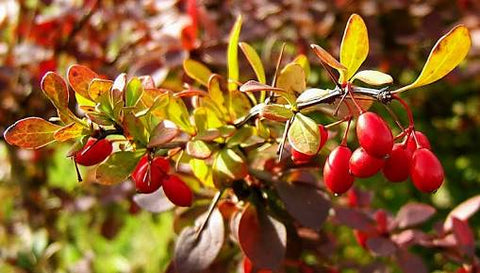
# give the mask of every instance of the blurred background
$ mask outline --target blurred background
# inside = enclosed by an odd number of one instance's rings
[[[432,195],[421,194],[408,183],[390,185],[380,176],[358,183],[363,189],[375,189],[374,206],[395,212],[409,200],[430,203],[438,209],[437,219],[442,219],[455,205],[480,192],[480,2],[475,0],[439,0],[417,1],[397,0],[275,1],[259,0],[223,1],[197,0],[194,12],[185,1],[163,0],[16,0],[1,0],[0,5],[0,133],[17,120],[29,116],[51,117],[55,115],[54,109],[39,89],[40,79],[46,71],[54,70],[63,76],[70,63],[85,64],[97,72],[111,78],[124,71],[132,75],[151,74],[157,85],[179,91],[184,81],[189,81],[181,70],[182,61],[188,57],[204,62],[215,72],[225,75],[226,45],[230,29],[239,13],[244,19],[240,40],[253,45],[261,55],[269,78],[273,75],[275,61],[282,43],[287,42],[286,61],[303,52],[309,57],[312,67],[309,86],[328,88],[333,87],[308,46],[315,42],[337,57],[345,24],[352,13],[360,14],[368,26],[370,42],[370,55],[362,67],[381,70],[392,75],[396,86],[406,85],[416,78],[436,40],[457,24],[464,23],[470,30],[473,44],[467,60],[440,82],[401,94],[412,106],[417,128],[428,136],[446,171],[447,179],[441,190]],[[38,151],[21,150],[6,144],[2,138],[0,145],[0,272],[164,272],[172,251],[174,217],[172,213],[154,214],[139,209],[132,201],[134,190],[130,183],[109,187],[99,185],[86,175],[85,182],[77,183],[73,162],[65,158],[70,144],[51,145]],[[345,242],[338,252],[343,259],[365,260],[366,252],[357,246],[350,233],[339,238]],[[449,266],[436,259],[435,252],[418,250],[432,269],[449,270]],[[470,221],[476,238],[480,237],[478,216]],[[244,58],[240,62],[246,69],[245,80],[254,77]],[[189,27],[196,23],[199,29],[197,36]],[[380,107],[374,107],[378,111],[385,111]]]

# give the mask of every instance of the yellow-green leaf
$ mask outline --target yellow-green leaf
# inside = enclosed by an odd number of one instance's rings
[[[279,74],[276,83],[276,87],[280,88],[286,91],[291,94],[298,94],[303,92],[306,88],[305,72],[300,64],[296,63],[290,63],[284,67]]]
[[[100,96],[106,92],[109,92],[113,85],[113,81],[109,80],[99,79],[95,79],[93,80],[92,80],[88,88],[88,93],[91,99],[96,102]]]
[[[212,153],[212,151],[211,147],[201,140],[195,140],[187,142],[186,149],[187,154],[195,158],[200,159],[206,159],[210,157]]]
[[[84,131],[85,127],[82,125],[78,123],[72,123],[59,129],[54,133],[54,137],[56,141],[60,141],[61,142],[65,141],[82,136],[85,132]]]
[[[183,68],[187,75],[201,84],[205,86],[208,86],[208,82],[210,77],[212,73],[205,65],[197,61],[190,59],[186,59],[183,63]]]
[[[347,81],[353,76],[364,61],[368,55],[369,49],[369,45],[368,34],[366,26],[363,20],[360,16],[356,14],[352,14],[347,23],[341,45],[340,52],[340,63],[344,65],[347,69],[347,73],[343,79],[340,79],[342,82]]]
[[[232,91],[237,89],[237,85],[236,80],[237,82],[239,77],[238,54],[238,49],[239,37],[241,29],[242,23],[242,17],[238,16],[236,21],[230,33],[227,53],[228,73],[229,80],[228,87],[228,91]]]
[[[297,63],[298,64],[303,68],[305,74],[305,78],[307,82],[310,75],[310,64],[307,57],[303,54],[299,54],[293,61],[293,63]]]
[[[178,98],[170,94],[169,103],[167,109],[168,119],[174,122],[181,129],[186,132],[190,134],[195,134],[195,129],[190,122],[188,110],[181,98]]]
[[[350,82],[352,82],[355,80],[359,80],[370,85],[380,86],[381,85],[390,84],[393,82],[393,78],[388,74],[379,71],[371,70],[363,70],[354,75]]]
[[[143,87],[141,81],[137,78],[135,77],[129,81],[126,87],[125,98],[125,103],[126,107],[135,107],[139,100],[140,100],[143,93]]]
[[[266,82],[266,78],[264,68],[260,58],[256,51],[248,43],[242,42],[239,45],[246,57],[248,61],[255,73],[259,82],[265,84]]]
[[[471,40],[469,31],[464,25],[458,25],[449,32],[438,40],[431,52],[424,66],[422,71],[416,81],[411,84],[392,92],[393,93],[399,93],[414,88],[423,86],[434,82],[440,79],[446,75],[451,71],[465,58],[469,51],[471,46]]]
[[[14,145],[18,146],[22,148],[31,149],[35,149],[40,148],[49,144],[55,141],[54,137],[54,133],[61,127],[38,117],[30,117],[18,121],[6,129],[4,133],[4,138],[10,145]]]
[[[267,119],[282,122],[284,122],[290,119],[293,115],[293,114],[292,110],[282,105],[276,104],[268,104],[263,107],[260,113],[261,116]]]
[[[308,117],[300,113],[297,113],[291,126],[288,132],[288,140],[293,149],[304,154],[311,155],[315,155],[318,151],[320,144],[320,135],[318,126],[315,121]]]
[[[248,168],[245,162],[244,158],[237,154],[234,150],[230,149],[225,149],[220,151],[216,154],[215,159],[213,165],[213,179],[214,183],[217,188],[222,188],[230,183],[235,180],[244,178],[248,173]]]
[[[200,159],[193,158],[191,159],[190,159],[189,163],[192,169],[193,174],[206,186],[210,187],[214,187],[212,175],[212,167],[208,165],[205,161]]]
[[[96,180],[101,184],[107,185],[111,185],[119,183],[125,181],[130,175],[136,166],[140,158],[145,152],[145,150],[140,150],[135,152],[129,151],[120,151],[112,154],[104,163],[100,164],[96,170]]]

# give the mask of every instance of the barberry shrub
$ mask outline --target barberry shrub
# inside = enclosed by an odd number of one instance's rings
[[[242,18],[238,18],[232,29],[227,54],[228,75],[222,76],[214,73],[202,63],[188,58],[183,64],[185,73],[196,82],[179,93],[156,87],[151,76],[131,77],[123,73],[113,80],[106,79],[85,66],[73,65],[67,70],[67,82],[58,74],[49,71],[42,79],[41,89],[57,109],[58,116],[48,121],[37,117],[30,117],[20,120],[8,128],[4,135],[9,144],[30,149],[38,149],[54,142],[75,141],[68,156],[73,160],[81,181],[78,165],[95,167],[96,180],[102,184],[133,183],[138,193],[134,199],[143,208],[157,212],[172,209],[174,205],[193,208],[179,211],[180,215],[197,216],[192,225],[185,224],[177,239],[169,272],[201,272],[214,265],[230,268],[240,266],[244,272],[281,272],[285,268],[293,268],[300,272],[314,272],[324,269],[335,272],[344,266],[322,258],[322,250],[333,238],[321,238],[324,222],[351,227],[359,244],[376,255],[391,257],[405,272],[427,272],[425,265],[416,255],[407,251],[409,246],[439,247],[447,249],[449,260],[465,264],[461,270],[478,270],[478,259],[475,255],[473,234],[466,220],[480,207],[480,198],[472,198],[454,209],[433,235],[414,228],[432,217],[436,209],[425,204],[413,203],[404,205],[395,217],[387,212],[371,208],[369,195],[353,186],[356,178],[367,178],[381,172],[388,181],[397,183],[411,179],[417,190],[427,193],[435,192],[445,180],[443,169],[425,135],[415,130],[413,115],[408,104],[399,96],[402,92],[421,87],[441,79],[458,65],[468,53],[471,43],[468,30],[462,25],[455,27],[437,42],[417,79],[407,86],[394,89],[392,77],[384,72],[369,70],[357,71],[368,55],[369,45],[367,29],[361,17],[355,14],[348,21],[341,44],[339,61],[318,45],[311,46],[334,84],[334,89],[306,87],[311,67],[304,54],[284,64],[282,48],[275,73],[268,81],[260,58],[252,46],[239,40]],[[400,103],[408,117],[408,124],[403,124],[391,110],[388,118],[370,110],[374,102],[388,108],[390,103]],[[256,75],[256,80],[244,79],[240,74],[238,59],[239,47]],[[79,116],[70,110],[69,86],[75,93]],[[316,117],[322,114],[333,121],[327,124],[317,124]],[[349,135],[355,135],[360,146],[352,151],[355,141],[349,141]],[[321,152],[327,148],[332,151],[325,158]],[[190,35],[197,30],[189,30],[185,35],[185,43]],[[318,259],[305,258],[314,253]],[[354,125],[356,134],[349,132]]]

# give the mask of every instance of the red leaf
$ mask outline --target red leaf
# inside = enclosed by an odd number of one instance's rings
[[[401,247],[405,247],[409,246],[413,244],[420,243],[424,241],[428,241],[429,240],[429,236],[423,232],[419,230],[412,229],[408,229],[401,232],[397,234],[392,235],[391,240],[396,244]]]
[[[400,267],[404,273],[426,273],[428,272],[427,268],[425,264],[419,256],[410,253],[406,250],[398,250],[396,258],[397,258],[397,262]]]
[[[366,240],[366,245],[370,251],[379,256],[388,256],[394,254],[397,248],[396,246],[390,239],[382,237],[371,237]]]
[[[452,210],[447,217],[445,222],[444,225],[444,229],[445,231],[449,231],[452,227],[452,220],[454,217],[459,219],[460,220],[466,220],[474,214],[480,209],[480,195],[471,198],[463,202]]]
[[[335,217],[340,223],[350,227],[356,229],[367,232],[375,230],[374,222],[370,218],[369,216],[363,213],[358,210],[349,208],[335,207]]]
[[[280,266],[284,258],[286,251],[286,228],[282,223],[269,216],[263,211],[258,210],[252,205],[248,205],[243,212],[238,228],[238,237],[241,248],[245,255],[249,258],[256,269],[266,269],[275,270]]]
[[[91,81],[95,78],[99,78],[98,74],[97,74],[89,68],[85,66],[79,65],[73,65],[69,67],[67,74],[68,81],[73,90],[80,95],[88,99],[90,97],[88,93],[88,88]]]
[[[204,214],[197,219],[196,222],[197,227],[186,227],[180,234],[175,245],[174,258],[175,268],[177,273],[191,273],[203,271],[210,266],[218,254],[224,242],[224,225],[222,215],[216,208],[211,215],[206,226],[197,238],[196,233],[198,227],[204,220],[207,214]]]
[[[56,125],[45,120],[41,118],[35,117],[30,117],[18,121],[14,124],[7,128],[4,133],[4,137],[7,142],[11,145],[15,145],[24,148],[31,149],[35,149],[40,148],[49,144],[55,141],[54,136],[55,131],[61,128],[61,126]]]
[[[470,256],[474,255],[475,245],[475,241],[473,233],[467,222],[454,217],[452,220],[453,231],[456,238],[461,251],[465,253]]]
[[[425,204],[417,203],[410,203],[403,206],[398,213],[396,218],[396,222],[398,223],[399,228],[405,228],[417,225],[422,223],[426,221],[434,215],[436,211],[435,208]]]

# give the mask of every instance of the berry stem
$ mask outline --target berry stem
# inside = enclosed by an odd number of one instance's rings
[[[406,130],[405,129],[400,122],[398,117],[388,105],[382,104],[386,109],[390,115],[394,120],[395,124],[400,128],[402,132]]]
[[[347,127],[345,131],[342,139],[341,146],[346,146],[347,142],[348,131],[349,131],[350,126],[352,118],[351,114],[350,116],[346,117],[348,124],[347,122]]]
[[[414,128],[414,121],[412,112],[408,104],[402,99],[397,95],[393,93],[392,98],[396,100],[403,106],[407,113],[409,121],[409,127]]]
[[[77,176],[77,178],[78,182],[82,182],[83,181],[78,165],[76,161],[74,159],[73,161],[75,168]]]
[[[354,96],[353,97],[352,86],[350,82],[346,84],[346,90],[360,114],[363,114],[364,112],[364,111],[361,107],[357,102]]]

